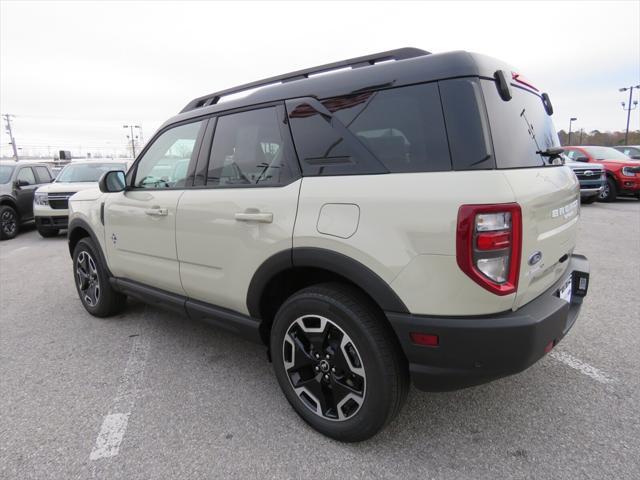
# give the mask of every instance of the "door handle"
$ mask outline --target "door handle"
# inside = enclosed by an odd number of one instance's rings
[[[165,208],[153,207],[155,208],[150,208],[145,210],[145,214],[152,216],[167,216],[168,214],[168,210],[169,209]]]
[[[243,212],[235,213],[235,219],[238,221],[252,222],[269,223],[273,223],[273,213],[265,213],[249,211]]]

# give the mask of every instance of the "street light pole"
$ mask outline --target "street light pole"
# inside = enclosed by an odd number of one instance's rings
[[[629,90],[629,97],[628,106],[629,107],[625,108],[625,102],[622,103],[623,110],[627,110],[627,118],[625,136],[625,140],[624,144],[627,145],[628,141],[628,136],[630,120],[630,114],[631,110],[635,109],[638,103],[637,101],[634,102],[632,108],[632,101],[633,89],[640,89],[640,85],[635,85],[637,86],[632,86],[618,89],[621,93]]]
[[[134,161],[136,157],[135,147],[135,143],[133,131],[134,128],[138,129],[142,129],[140,125],[123,125],[123,128],[128,129],[126,128],[130,129],[132,154]]]
[[[571,117],[570,120],[569,130],[568,139],[568,144],[572,146],[571,142],[572,126],[572,122],[577,120],[577,118],[575,117]]]

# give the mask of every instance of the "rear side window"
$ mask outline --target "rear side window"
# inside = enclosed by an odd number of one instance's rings
[[[440,81],[439,85],[453,166],[454,170],[495,169],[495,162],[489,132],[489,126],[486,111],[483,104],[482,92],[478,78],[460,78]]]
[[[545,158],[536,152],[559,147],[560,143],[552,120],[545,110],[541,97],[532,91],[512,84],[512,100],[504,101],[499,95],[495,81],[482,78],[481,83],[489,119],[497,168],[513,168],[540,167],[546,165]]]
[[[327,99],[319,103],[310,99],[306,101],[291,101],[287,103],[294,139],[305,175],[328,175],[442,171],[451,170],[451,165],[445,127],[437,84],[425,84]]]
[[[277,186],[289,184],[299,176],[298,170],[288,146],[284,140],[280,125],[284,116],[284,111],[279,118],[277,107],[269,107],[222,116],[218,118],[213,141],[207,176],[207,185],[224,186]]]

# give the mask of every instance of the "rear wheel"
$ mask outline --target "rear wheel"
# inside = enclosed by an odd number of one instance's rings
[[[37,229],[39,234],[43,237],[45,238],[49,238],[57,236],[59,233],[59,229],[55,229],[38,227]]]
[[[12,207],[7,205],[2,205],[4,206],[0,206],[0,240],[13,239],[17,235],[19,227],[18,218],[17,212]]]
[[[400,410],[408,390],[408,373],[405,360],[393,333],[376,307],[358,290],[342,284],[322,284],[301,290],[288,299],[277,312],[271,334],[271,351],[276,377],[286,397],[296,411],[307,423],[320,432],[335,439],[349,442],[360,441],[370,438],[386,425]]]
[[[119,312],[124,308],[126,301],[126,296],[114,290],[111,286],[106,268],[97,254],[97,248],[91,239],[84,238],[79,241],[74,250],[73,263],[75,281],[78,294],[83,305],[90,314],[99,317],[106,317]]]
[[[603,188],[598,197],[599,201],[607,202],[611,202],[615,200],[617,196],[617,187],[615,182],[612,178],[608,177],[606,182]]]

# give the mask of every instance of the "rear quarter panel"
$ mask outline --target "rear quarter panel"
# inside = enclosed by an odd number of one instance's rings
[[[506,203],[515,201],[512,190],[502,171],[487,171],[410,173],[354,176],[304,177],[302,184],[293,241],[293,247],[313,247],[333,250],[355,259],[373,271],[391,286],[412,313],[442,315],[488,314],[508,310],[514,303],[515,295],[497,296],[483,289],[461,271],[456,262],[456,231],[458,208],[463,204]],[[318,228],[320,211],[325,204],[356,204],[359,209],[359,219],[356,232],[347,238],[321,233]],[[334,223],[341,224],[341,218],[334,218]]]

